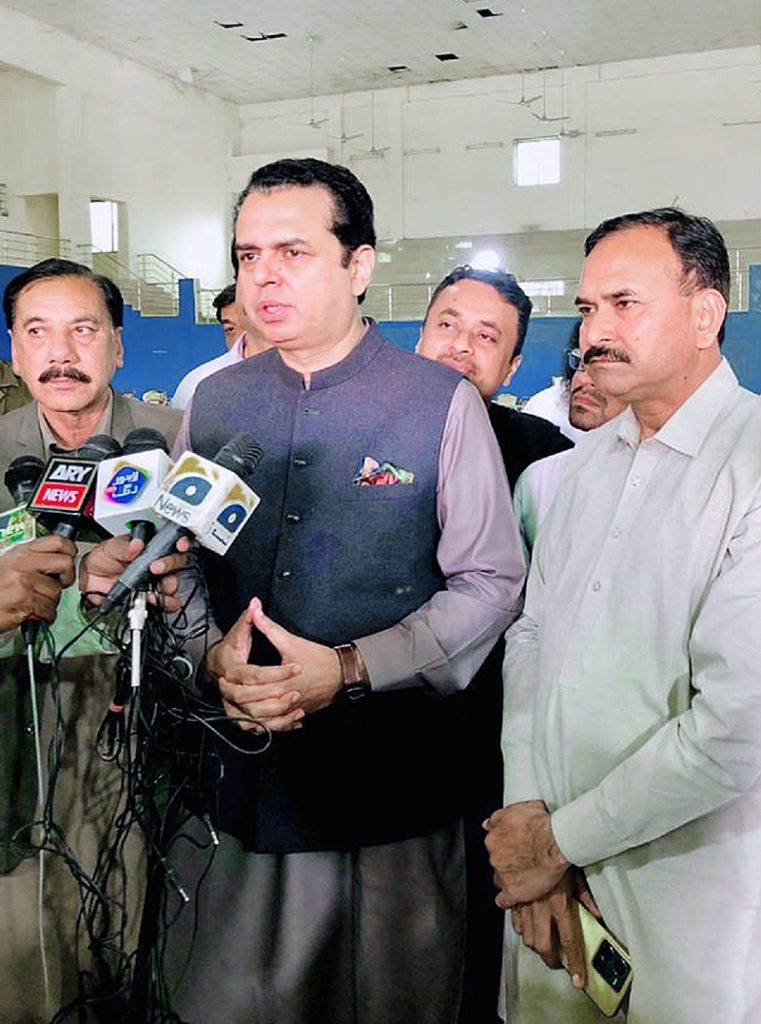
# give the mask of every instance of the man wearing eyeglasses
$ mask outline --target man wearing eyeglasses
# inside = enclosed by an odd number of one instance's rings
[[[579,327],[577,323],[571,333],[564,355],[564,388],[567,394],[569,421],[572,427],[583,432],[594,430],[615,417],[626,408],[627,404],[614,396],[605,394],[597,387],[583,364],[581,351],[578,347]],[[568,451],[557,453],[531,463],[520,476],[513,491],[514,511],[526,554],[529,559],[535,542],[537,531],[548,510],[556,492],[561,473],[568,460]]]

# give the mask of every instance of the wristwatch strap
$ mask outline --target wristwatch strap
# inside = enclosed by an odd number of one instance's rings
[[[338,656],[341,670],[342,681],[338,696],[343,699],[354,701],[358,700],[365,696],[371,689],[364,660],[359,650],[354,643],[338,645],[334,648]]]

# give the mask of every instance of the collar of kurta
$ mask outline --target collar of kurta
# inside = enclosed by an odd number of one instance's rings
[[[360,373],[371,363],[385,342],[372,321],[366,321],[367,329],[355,348],[339,362],[324,369],[313,372],[310,378],[309,390],[314,391],[329,388],[343,383]],[[287,366],[275,349],[270,349],[278,373],[284,382],[290,387],[303,389],[304,385],[302,373]],[[378,381],[380,389],[384,382]],[[266,352],[260,356],[266,356]]]
[[[243,361],[245,357],[244,352],[244,342],[246,337],[246,333],[242,332],[230,348],[229,353],[232,361]]]
[[[722,358],[721,363],[702,384],[672,415],[660,429],[645,443],[658,442],[689,457],[696,457],[717,418],[722,414],[722,409],[726,401],[739,386],[737,379],[726,358]],[[629,446],[635,448],[640,444],[640,426],[630,406],[618,417],[617,438]]]

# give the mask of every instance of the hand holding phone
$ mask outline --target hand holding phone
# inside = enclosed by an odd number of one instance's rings
[[[627,951],[603,923],[591,914],[584,905],[577,901],[579,917],[584,943],[586,974],[584,990],[605,1016],[612,1017],[617,1013],[632,983],[633,971]]]

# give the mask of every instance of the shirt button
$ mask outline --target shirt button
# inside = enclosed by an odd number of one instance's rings
[[[293,466],[297,468],[303,468],[308,465],[308,461],[305,457],[299,456],[295,456],[292,461]]]
[[[598,580],[594,580],[592,583],[592,590],[595,592],[601,591],[600,590],[602,586],[601,582]]]
[[[288,512],[285,516],[286,522],[294,524],[299,523],[301,518],[300,514],[293,512]]]
[[[616,538],[620,537],[622,531],[619,527],[615,527],[611,532],[612,538]]]
[[[631,483],[633,487],[639,487],[642,481],[642,477],[636,475],[631,478]]]
[[[277,575],[280,580],[285,580],[289,579],[292,575],[292,570],[287,569],[283,569],[278,571]]]

